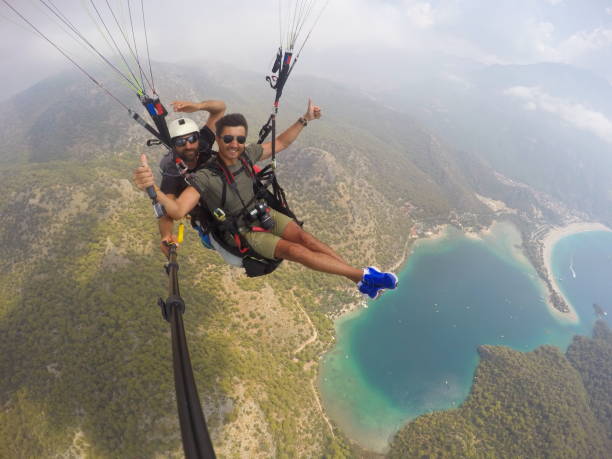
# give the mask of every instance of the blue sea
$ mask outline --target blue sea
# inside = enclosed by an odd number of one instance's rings
[[[456,408],[468,395],[478,361],[477,347],[484,344],[503,345],[526,352],[546,343],[565,349],[576,333],[590,335],[595,318],[593,303],[597,303],[612,314],[612,233],[600,231],[575,234],[561,239],[552,250],[552,270],[563,293],[578,314],[578,322],[568,320],[552,312],[546,301],[548,295],[544,285],[520,249],[520,233],[509,223],[498,223],[480,237],[469,237],[451,227],[439,238],[421,241],[414,246],[403,271],[399,274],[400,286],[362,309],[337,321],[337,346],[323,358],[319,381],[320,392],[328,414],[347,435],[367,449],[383,452],[388,446],[390,437],[407,421],[427,412]]]

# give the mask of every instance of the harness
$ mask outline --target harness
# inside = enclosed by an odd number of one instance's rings
[[[242,264],[248,277],[255,277],[271,273],[281,264],[282,260],[265,258],[251,248],[243,234],[247,227],[249,231],[264,232],[270,231],[260,225],[248,215],[253,213],[253,209],[269,207],[288,216],[301,225],[286,203],[282,191],[283,200],[279,200],[268,188],[270,176],[275,174],[267,168],[258,171],[248,156],[243,153],[239,158],[242,167],[233,174],[223,162],[214,156],[201,167],[208,170],[222,181],[221,202],[219,208],[211,209],[202,197],[197,207],[190,212],[192,226],[197,230],[205,246],[211,248],[211,242],[205,237],[210,235],[221,248],[232,255],[242,258]],[[246,173],[251,179],[253,187],[253,197],[247,201],[241,196],[237,186],[235,177],[241,173]],[[242,208],[238,212],[230,213],[225,209],[228,193],[233,193],[241,203]],[[181,170],[177,163],[180,171],[189,185],[194,187],[202,196],[204,192],[195,181],[192,175]],[[227,242],[227,235],[234,241],[235,246]]]

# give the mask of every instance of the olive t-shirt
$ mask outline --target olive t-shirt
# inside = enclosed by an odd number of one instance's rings
[[[239,196],[235,192],[232,188],[232,186],[226,185],[226,201],[222,211],[229,215],[235,215],[239,213],[243,210],[243,204],[248,204],[254,196],[253,181],[248,170],[244,169],[242,162],[236,164],[227,168],[233,174]],[[216,174],[210,170],[204,168],[197,171],[193,174],[193,179],[202,192],[202,196],[208,208],[212,211],[217,208],[221,208],[225,178],[221,175]],[[263,154],[263,147],[259,144],[249,144],[245,149],[245,153],[253,164],[259,161]]]

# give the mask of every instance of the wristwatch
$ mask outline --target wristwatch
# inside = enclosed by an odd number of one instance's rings
[[[308,125],[308,121],[303,117],[301,117],[298,119],[298,123],[299,122],[304,126],[302,127],[306,127]]]

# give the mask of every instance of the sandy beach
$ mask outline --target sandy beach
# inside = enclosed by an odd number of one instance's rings
[[[573,223],[564,227],[552,227],[543,239],[543,261],[554,290],[565,299],[570,309],[570,313],[563,313],[559,311],[548,300],[547,303],[552,312],[558,317],[573,322],[578,322],[579,318],[568,300],[564,296],[557,281],[552,272],[552,252],[556,243],[563,238],[572,234],[591,231],[612,231],[610,228],[600,223],[578,222],[580,223]]]
[[[481,241],[488,236],[493,232],[493,227],[499,222],[496,220],[494,220],[491,225],[485,228],[481,229],[477,231],[464,231],[463,233],[467,238]]]

